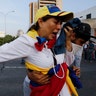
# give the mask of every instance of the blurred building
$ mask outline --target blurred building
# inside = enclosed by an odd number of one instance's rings
[[[34,17],[38,8],[38,2],[31,2],[29,5],[29,25],[34,22]]]
[[[62,0],[38,0],[38,2],[39,8],[45,6],[43,5],[54,4],[57,6],[61,9],[62,9]]]
[[[36,12],[39,8],[44,6],[45,5],[53,4],[57,5],[61,10],[62,8],[62,0],[39,0],[36,2],[31,2],[29,5],[29,16],[30,20],[29,18],[29,24],[33,23],[34,21],[34,17],[36,13]]]
[[[75,17],[78,17],[82,19],[92,19],[96,18],[96,6],[94,6],[92,7],[87,9],[80,12],[75,13]]]

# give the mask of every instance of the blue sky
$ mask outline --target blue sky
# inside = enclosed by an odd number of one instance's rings
[[[4,19],[5,21],[4,17],[6,14],[6,32],[7,34],[16,35],[17,31],[20,29],[21,29],[25,32],[26,32],[29,26],[29,3],[34,1],[38,1],[36,0],[0,0],[0,31],[4,31],[5,29],[5,24]],[[96,6],[96,0],[63,0],[63,10],[67,11],[78,12],[82,11],[93,6]],[[16,11],[14,12],[11,11]]]

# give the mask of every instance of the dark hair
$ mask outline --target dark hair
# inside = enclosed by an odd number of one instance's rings
[[[59,17],[61,16],[55,16],[47,15],[43,17],[42,18],[42,19],[44,22],[51,18],[55,18],[57,21],[61,21],[63,20]],[[36,23],[31,26],[28,30],[29,32],[31,29],[35,29],[37,31],[39,29],[39,25],[37,21]]]
[[[36,23],[35,23],[32,25],[31,26],[28,30],[29,31],[33,29],[35,29],[37,31],[39,29],[39,25],[37,21]],[[53,17],[48,15],[41,18],[43,19],[41,20],[45,21]]]
[[[38,30],[39,29],[39,25],[37,21],[36,23],[32,24],[27,31],[27,32],[33,29]]]
[[[88,41],[90,38],[91,32],[91,28],[89,24],[85,23],[82,23],[78,25],[79,26],[75,28],[74,31],[76,34],[77,39],[78,38],[82,38],[83,40]]]
[[[62,21],[62,18],[59,16],[54,16],[48,15],[44,17],[42,17],[43,22],[44,21],[45,21],[51,18],[54,18],[58,21],[56,22]]]

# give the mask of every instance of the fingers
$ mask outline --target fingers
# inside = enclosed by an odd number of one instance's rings
[[[50,77],[49,76],[44,74],[39,71],[31,71],[33,72],[28,72],[28,75],[29,79],[41,85],[48,84],[50,81]]]
[[[42,85],[47,84],[50,82],[50,77],[48,75],[44,75],[44,73],[37,81],[38,83]]]
[[[73,30],[71,27],[67,26],[68,27],[64,28],[64,30],[66,34],[66,39],[69,40],[70,40],[71,36],[72,36]]]
[[[79,68],[75,66],[73,66],[73,70],[74,70],[77,76],[81,75],[80,74],[80,68]]]
[[[64,30],[66,34],[66,36],[70,36],[70,33],[69,32],[65,27]]]
[[[68,32],[72,33],[73,31],[74,30],[70,27],[68,26],[65,28],[64,29],[67,34]]]

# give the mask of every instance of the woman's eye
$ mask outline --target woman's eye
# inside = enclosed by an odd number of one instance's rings
[[[63,22],[61,20],[60,22],[61,26]]]
[[[54,21],[55,24],[58,24],[58,21]]]

